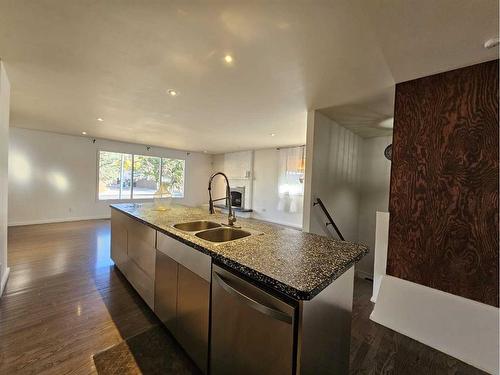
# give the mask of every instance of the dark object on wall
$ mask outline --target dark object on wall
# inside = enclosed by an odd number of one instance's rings
[[[480,64],[398,84],[396,88],[390,203],[390,221],[387,274],[494,306],[499,306],[498,252],[499,248],[499,175],[498,60]]]
[[[392,144],[391,144],[387,146],[384,151],[384,155],[388,160],[392,160]]]

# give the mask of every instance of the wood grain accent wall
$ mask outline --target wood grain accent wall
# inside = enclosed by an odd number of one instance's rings
[[[498,267],[499,259],[499,130],[498,104],[499,65],[496,60],[403,83],[396,84],[395,112],[390,202],[390,221],[387,274],[491,305],[499,307]]]

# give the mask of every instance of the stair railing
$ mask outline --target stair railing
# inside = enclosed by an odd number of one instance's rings
[[[313,206],[319,205],[326,217],[327,217],[328,221],[326,224],[327,228],[329,226],[327,225],[332,225],[338,236],[342,241],[346,241],[345,240],[330,214],[320,198],[316,198],[316,200],[313,204]]]

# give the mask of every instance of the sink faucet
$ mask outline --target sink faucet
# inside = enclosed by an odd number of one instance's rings
[[[229,182],[227,177],[224,173],[220,172],[216,172],[210,177],[208,186],[209,198],[209,213],[214,214],[215,212],[213,202],[221,200],[226,200],[226,204],[228,207],[228,225],[233,226],[236,221],[236,217],[233,212],[232,206],[232,202]],[[226,182],[226,197],[216,199],[212,199],[211,187],[213,179],[218,175],[223,176]]]

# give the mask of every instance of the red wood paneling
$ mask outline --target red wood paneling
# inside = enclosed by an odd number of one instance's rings
[[[499,64],[496,60],[403,83],[396,84],[395,115],[390,203],[390,223],[387,274],[495,306],[499,305],[498,273],[499,223],[499,129],[498,106]]]

